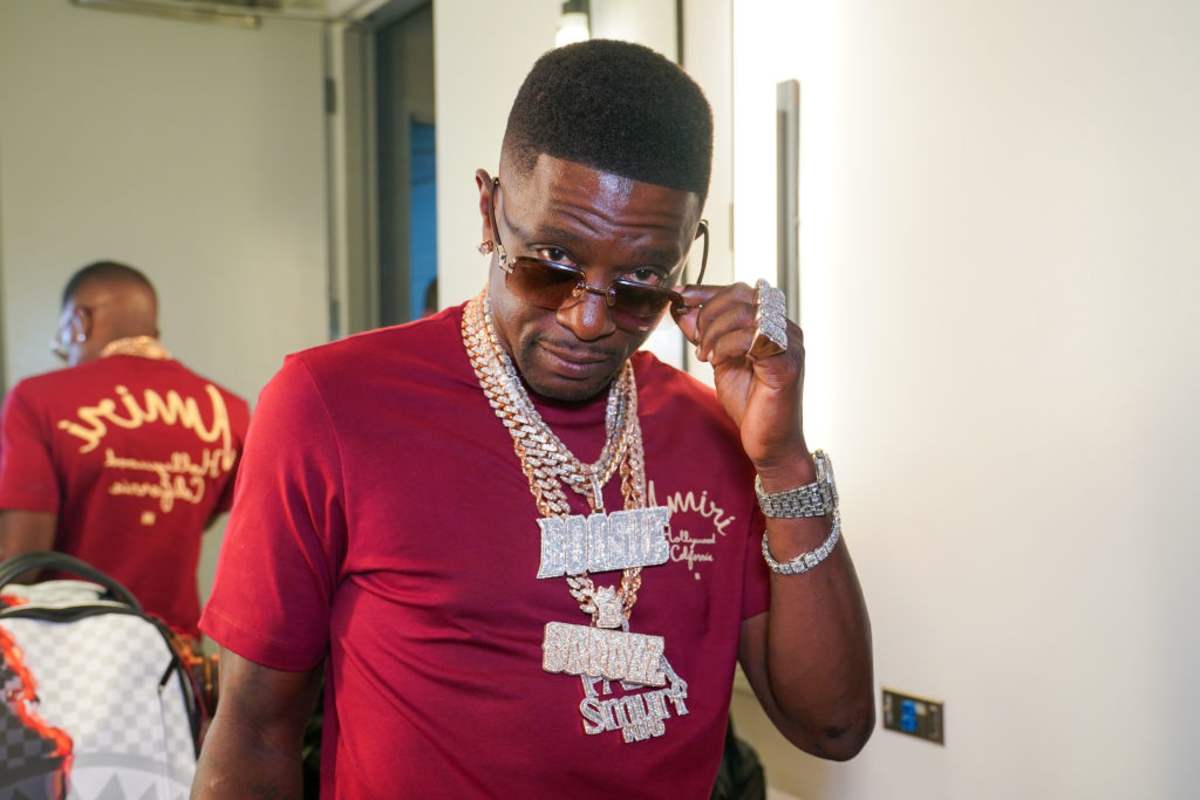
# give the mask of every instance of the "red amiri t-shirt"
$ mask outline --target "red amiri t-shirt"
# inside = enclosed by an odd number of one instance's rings
[[[117,579],[135,594],[146,610],[182,632],[198,633],[199,604],[196,575],[202,532],[213,517],[230,506],[233,478],[250,416],[246,402],[174,361],[119,355],[23,380],[5,398],[0,446],[0,508],[57,513],[55,549],[80,558]]]
[[[212,596],[200,626],[220,644],[260,664],[283,670],[307,670],[327,660],[322,776],[323,797],[358,798],[708,797],[720,760],[741,622],[767,609],[770,587],[758,545],[764,524],[755,504],[752,469],[742,453],[736,430],[708,388],[644,352],[633,357],[651,499],[672,508],[670,561],[645,569],[630,630],[666,637],[665,657],[686,686],[685,713],[670,699],[664,735],[626,744],[620,728],[586,736],[581,708],[586,693],[581,678],[542,671],[542,638],[547,621],[588,624],[562,578],[537,580],[540,546],[537,509],[509,436],[480,389],[460,340],[461,306],[409,325],[365,334],[292,356],[262,394],[249,437]],[[598,457],[604,438],[604,397],[580,406],[537,402],[546,420],[577,456],[588,462]],[[594,682],[593,706],[650,690]],[[608,509],[622,508],[616,478],[604,490]],[[599,585],[614,585],[619,572],[594,575]],[[568,491],[577,513],[586,513],[584,499]]]

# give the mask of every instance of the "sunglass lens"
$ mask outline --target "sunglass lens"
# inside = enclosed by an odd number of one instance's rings
[[[558,309],[581,280],[580,272],[570,267],[528,258],[517,258],[514,262],[512,271],[508,277],[510,287],[526,301],[543,308]]]
[[[615,321],[620,327],[636,330],[647,330],[655,326],[667,306],[676,294],[662,287],[645,286],[620,280],[614,284],[614,301],[611,311]]]

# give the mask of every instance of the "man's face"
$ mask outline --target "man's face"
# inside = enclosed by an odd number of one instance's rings
[[[585,272],[588,286],[606,288],[619,276],[671,285],[677,280],[698,225],[701,201],[695,193],[639,182],[542,154],[530,174],[518,178],[507,172],[494,199],[499,238],[511,257],[529,256],[578,266]],[[526,381],[540,395],[573,402],[594,397],[606,388],[627,358],[644,342],[650,331],[628,331],[615,326],[604,297],[589,292],[566,300],[556,311],[536,307],[510,291],[505,274],[493,257],[488,282],[493,317],[500,337]],[[484,239],[496,240],[490,229],[486,205],[492,186],[483,172],[479,173]]]

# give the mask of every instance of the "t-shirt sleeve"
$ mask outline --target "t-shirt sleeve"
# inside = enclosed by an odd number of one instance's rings
[[[47,431],[27,398],[22,385],[18,384],[9,394],[5,401],[0,424],[0,509],[9,509],[58,513],[60,505],[60,486],[53,464],[51,446]]]
[[[338,444],[332,420],[311,373],[300,357],[291,357],[262,393],[250,427],[236,481],[232,512],[219,559],[212,594],[200,622],[200,629],[223,646],[252,661],[276,669],[300,671],[319,665],[327,649],[330,608],[344,553],[346,530],[344,495]]]
[[[742,619],[748,619],[770,609],[770,573],[761,553],[761,539],[766,527],[765,519],[755,503],[748,531],[744,567],[742,603]]]

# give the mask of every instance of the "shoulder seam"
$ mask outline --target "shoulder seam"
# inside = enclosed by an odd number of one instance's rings
[[[312,372],[309,366],[301,356],[297,355],[293,360],[301,367],[311,386],[325,416],[325,420],[334,444],[335,455],[337,462],[337,471],[339,482],[339,492],[344,502],[343,513],[346,523],[348,540],[351,526],[349,517],[350,509],[350,504],[346,489],[347,483],[344,468],[345,462],[342,451],[342,445],[331,413],[320,386]]]

